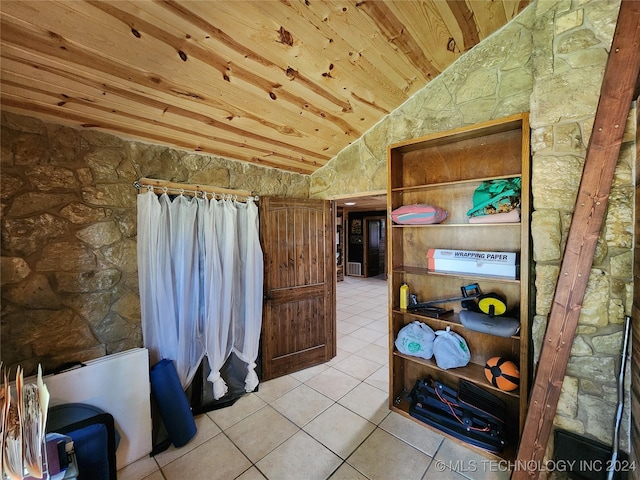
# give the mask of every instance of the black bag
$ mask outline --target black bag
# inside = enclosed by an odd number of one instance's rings
[[[457,391],[427,376],[426,380],[417,380],[409,398],[411,402],[409,411],[410,415],[440,430],[475,446],[497,453],[502,452],[507,443],[506,423],[503,417],[506,407],[502,401],[479,387],[465,380],[461,380]]]

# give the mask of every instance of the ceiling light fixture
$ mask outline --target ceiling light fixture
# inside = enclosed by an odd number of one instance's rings
[[[345,206],[352,206],[356,205],[356,202],[345,202]]]

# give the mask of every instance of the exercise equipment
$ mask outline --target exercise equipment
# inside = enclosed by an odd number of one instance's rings
[[[412,311],[436,318],[439,318],[448,314],[453,313],[453,309],[446,309],[436,306],[439,304],[449,303],[461,301],[463,307],[468,309],[477,310],[489,315],[500,315],[506,312],[507,306],[505,298],[495,293],[483,294],[478,283],[473,283],[460,287],[461,295],[422,302],[418,302],[415,294],[410,295],[407,310]]]
[[[488,359],[484,368],[485,375],[488,381],[494,386],[504,391],[511,391],[517,389],[519,385],[520,374],[517,366],[514,362],[502,357],[493,357]]]
[[[507,308],[506,302],[505,298],[495,293],[489,293],[478,297],[477,305],[481,312],[490,316],[501,315],[505,313]]]
[[[506,421],[503,417],[506,407],[501,400],[468,381],[460,380],[457,392],[452,388],[430,377],[417,380],[409,396],[411,404],[409,410],[410,415],[437,429],[471,444],[495,453],[502,452],[507,444]]]
[[[197,431],[196,424],[187,399],[177,374],[173,360],[163,359],[152,367],[150,372],[151,386],[151,391],[157,403],[160,414],[170,438],[175,447],[181,447],[194,437]]]

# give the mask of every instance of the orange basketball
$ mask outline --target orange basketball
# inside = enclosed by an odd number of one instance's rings
[[[513,362],[501,357],[494,357],[487,360],[484,370],[487,380],[494,386],[505,391],[511,391],[517,389],[519,385],[519,380],[520,376],[518,367]]]

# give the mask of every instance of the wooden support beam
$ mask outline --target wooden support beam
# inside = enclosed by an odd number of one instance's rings
[[[220,187],[197,184],[187,184],[157,179],[146,178],[142,177],[133,184],[138,189],[153,188],[153,190],[161,192],[166,189],[174,193],[182,193],[192,195],[200,192],[214,195],[216,194],[224,196],[242,197],[242,199],[251,198],[257,201],[259,198],[248,191],[244,190],[227,189]]]
[[[607,65],[605,70],[601,92],[570,228],[538,365],[512,479],[517,480],[538,479],[552,426],[592,264],[597,241],[605,215],[613,177],[640,68],[640,1],[623,0],[621,5]]]

